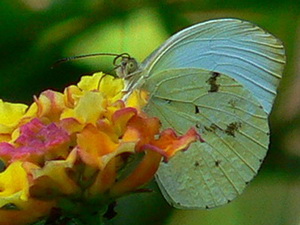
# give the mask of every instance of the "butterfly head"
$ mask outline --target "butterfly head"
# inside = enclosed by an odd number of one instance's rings
[[[125,53],[118,55],[114,60],[115,70],[118,77],[123,78],[130,78],[133,73],[138,70],[139,66],[139,65],[135,58],[131,57],[130,56],[129,54]]]

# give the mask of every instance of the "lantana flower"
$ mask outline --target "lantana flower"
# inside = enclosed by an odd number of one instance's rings
[[[117,79],[102,73],[97,73],[92,76],[84,76],[78,84],[67,87],[63,93],[48,90],[43,92],[39,97],[35,97],[32,105],[17,104],[0,101],[0,157],[3,169],[0,173],[0,225],[13,224],[29,224],[43,219],[48,222],[56,219],[57,214],[66,218],[73,218],[84,224],[101,224],[102,216],[107,211],[107,206],[120,197],[138,191],[153,178],[162,160],[166,162],[177,152],[186,149],[193,142],[200,138],[194,129],[190,129],[185,135],[179,136],[171,129],[161,131],[159,119],[149,117],[141,110],[147,102],[147,94],[142,91],[135,91],[126,102],[122,101],[124,84],[122,79]],[[142,156],[136,167],[128,172],[127,167],[137,155]]]

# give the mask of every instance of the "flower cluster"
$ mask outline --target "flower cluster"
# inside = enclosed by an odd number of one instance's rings
[[[156,118],[150,118],[140,110],[146,104],[147,94],[141,91],[135,91],[126,102],[122,101],[123,94],[122,90],[124,85],[123,81],[101,73],[97,73],[92,76],[84,76],[78,84],[67,87],[63,93],[47,90],[38,97],[31,106],[4,102],[0,100],[0,157],[1,161],[0,186],[0,224],[28,224],[48,216],[55,207],[75,216],[91,209],[98,211],[115,199],[119,197],[138,190],[152,179],[161,161],[166,161],[178,151],[187,148],[191,142],[195,141],[199,138],[194,129],[189,130],[184,136],[177,136],[173,130],[169,129],[160,132],[160,121]],[[135,160],[135,156],[140,156],[137,165],[132,168],[128,169],[129,165]]]

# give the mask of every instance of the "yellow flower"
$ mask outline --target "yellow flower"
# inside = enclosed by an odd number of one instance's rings
[[[19,104],[3,102],[0,98],[0,142],[9,140],[12,132],[16,127],[18,125],[28,106],[23,104]]]

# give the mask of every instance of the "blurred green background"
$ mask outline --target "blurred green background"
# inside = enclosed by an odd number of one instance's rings
[[[271,143],[269,153],[258,175],[241,196],[230,204],[212,210],[176,210],[169,207],[160,194],[154,183],[152,185],[154,192],[146,194],[137,194],[120,199],[116,208],[118,214],[109,224],[145,225],[156,224],[177,225],[181,224],[192,225],[213,225],[217,224],[228,225],[242,224],[247,225],[293,225],[300,224],[300,85],[300,2],[292,0],[251,0],[243,1],[229,0],[225,1],[219,0],[168,0],[164,1],[146,0],[114,0],[110,1],[100,0],[0,0],[0,42],[1,48],[0,73],[0,98],[6,101],[31,103],[34,96],[46,89],[62,90],[66,86],[77,82],[81,75],[98,71],[112,72],[112,59],[107,57],[69,62],[50,70],[50,66],[57,60],[63,57],[96,52],[109,52],[118,53],[127,52],[141,61],[172,34],[192,24],[213,18],[234,17],[251,21],[272,33],[284,42],[287,53],[287,64],[273,111],[271,117]]]

